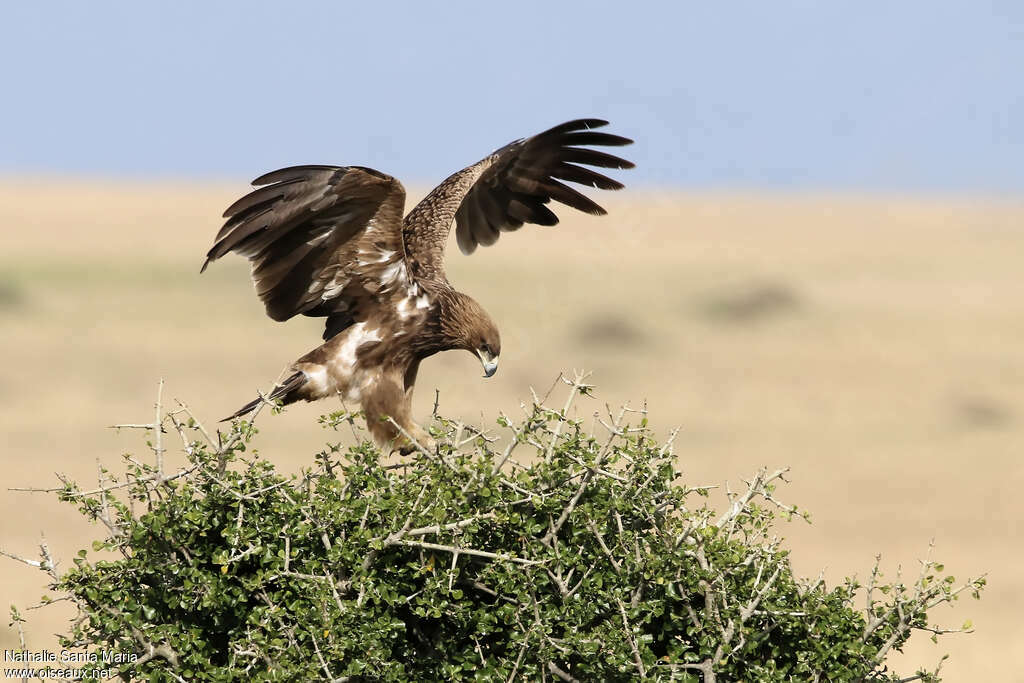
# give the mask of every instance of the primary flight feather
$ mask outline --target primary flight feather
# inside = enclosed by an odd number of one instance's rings
[[[441,351],[463,349],[479,357],[487,378],[495,373],[501,346],[498,328],[477,301],[451,287],[444,272],[444,249],[453,220],[459,249],[466,254],[495,243],[502,232],[518,230],[525,223],[554,226],[559,220],[548,205],[553,200],[593,215],[604,215],[604,209],[564,181],[610,190],[622,189],[622,184],[588,167],[629,169],[633,163],[591,147],[629,145],[630,139],[594,130],[608,123],[598,119],[579,119],[511,143],[446,179],[404,217],[405,189],[394,177],[364,167],[298,166],[273,171],[252,181],[257,188],[231,205],[202,268],[231,251],[250,259],[255,288],[270,317],[280,322],[299,314],[326,317],[324,343],[292,364],[293,374],[276,387],[269,398],[287,403],[335,396],[362,408],[373,438],[380,444],[411,451],[410,437],[422,445],[431,441],[425,431],[411,419],[411,398],[420,361]],[[246,415],[261,403],[257,398],[226,419]]]

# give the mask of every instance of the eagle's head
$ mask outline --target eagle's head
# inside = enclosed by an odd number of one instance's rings
[[[450,348],[467,350],[477,356],[482,364],[485,377],[491,377],[497,370],[497,362],[501,348],[500,334],[495,323],[483,308],[473,299],[467,295],[455,291],[449,301],[440,307],[441,316],[440,323],[441,330]]]

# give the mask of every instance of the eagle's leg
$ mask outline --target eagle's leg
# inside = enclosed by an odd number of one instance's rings
[[[411,423],[411,429],[403,425],[403,429],[412,436],[413,441],[400,433],[392,443],[392,450],[397,451],[402,455],[408,455],[419,450],[421,448],[432,454],[436,449],[436,443],[426,430],[415,423]]]
[[[427,432],[411,418],[410,391],[408,397],[403,385],[385,378],[364,391],[362,405],[369,430],[375,441],[381,448],[395,450],[405,455],[422,448],[428,451],[434,451],[436,443]]]

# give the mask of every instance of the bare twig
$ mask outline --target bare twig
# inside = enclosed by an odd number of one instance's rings
[[[162,394],[164,386],[164,379],[159,380],[157,397],[155,406],[154,429],[154,435],[155,444],[154,449],[156,462],[157,478],[157,484],[162,484],[164,476],[164,465],[163,460],[164,452],[162,435],[163,431]]]
[[[583,493],[593,476],[596,470],[592,468],[587,471],[573,496],[563,510],[557,521],[549,527],[549,532],[540,540],[546,545],[550,545],[565,522],[578,503]]]
[[[777,470],[768,476],[766,469],[760,470],[749,484],[746,492],[741,498],[733,499],[729,509],[717,520],[716,525],[720,529],[734,522],[747,508],[748,503],[755,497],[759,495],[767,500],[773,500],[766,487],[774,481],[782,478],[791,469],[787,467]]]
[[[548,671],[557,676],[562,680],[573,683],[579,683],[578,679],[577,679],[559,667],[553,662],[549,661],[547,665]]]
[[[702,683],[716,683],[716,676],[713,669],[713,661],[710,657],[699,663],[679,663],[678,666],[683,669],[699,671],[702,675],[703,680]]]
[[[604,553],[608,558],[617,573],[621,571],[621,564],[616,560],[611,551],[606,544],[603,537],[592,520],[588,518],[586,521],[588,528],[595,537]]]
[[[452,553],[458,553],[491,559],[508,561],[525,566],[531,566],[544,564],[543,560],[531,560],[503,554],[469,548],[460,547],[402,539],[394,542],[392,545],[401,545],[441,551]]]
[[[47,570],[47,568],[42,561],[28,559],[0,549],[0,554],[9,558],[25,564],[34,568]]]
[[[477,522],[484,520],[495,519],[495,511],[486,512],[469,518],[441,525],[435,525],[411,529],[405,533],[406,536],[418,536],[441,533],[443,531],[459,530],[469,526]]]
[[[586,390],[592,387],[584,382],[590,377],[591,373],[586,373],[574,372],[574,378],[571,382],[560,375],[563,382],[571,387],[566,401],[560,414],[560,418],[555,428],[549,443],[548,448],[545,454],[545,462],[550,463],[551,459],[563,426],[568,419],[568,413],[571,406],[577,395],[582,390]]]
[[[335,678],[321,652],[318,643],[318,641],[314,633],[310,632],[316,654],[323,670],[327,676],[327,680],[333,681]]]
[[[509,677],[506,679],[506,683],[510,683],[514,681],[523,657],[529,645],[530,638],[533,632],[532,629],[526,633],[525,633],[523,642]]]
[[[68,494],[68,499],[75,499],[100,493],[104,493],[128,487],[137,484],[155,481],[159,478],[157,474],[152,474],[117,484],[82,492],[73,492]],[[39,488],[21,487],[12,487],[7,490],[14,491],[41,493],[53,493],[66,491],[68,487]],[[200,465],[193,466],[179,471],[162,479],[163,482],[168,482],[190,474],[198,469]]]
[[[142,647],[143,651],[137,659],[127,665],[125,670],[136,668],[157,657],[164,658],[173,668],[178,668],[180,664],[179,657],[171,647],[165,643],[158,645],[150,641],[140,629],[129,622],[126,623],[137,644]],[[103,604],[102,609],[112,616],[120,618],[121,613],[109,606]]]
[[[630,626],[625,609],[625,605],[616,597],[616,602],[618,606],[620,615],[623,623],[624,631],[626,635],[634,656],[634,660],[641,678],[646,678],[646,670],[644,665]]]

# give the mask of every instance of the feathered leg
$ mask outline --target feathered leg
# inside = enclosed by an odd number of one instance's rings
[[[384,378],[367,389],[362,398],[362,406],[369,430],[375,441],[381,447],[399,451],[404,455],[417,450],[416,443],[431,452],[435,447],[435,443],[427,431],[413,420],[411,414],[411,392],[407,392],[401,384],[388,378]]]

